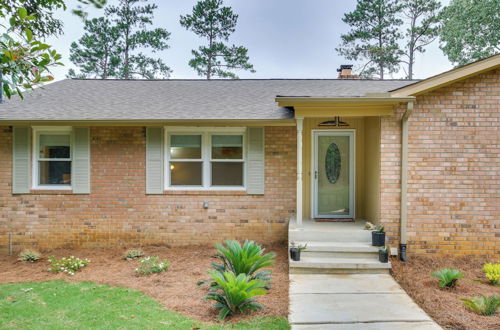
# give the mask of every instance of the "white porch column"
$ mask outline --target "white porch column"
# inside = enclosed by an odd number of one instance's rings
[[[302,175],[303,177],[302,161],[303,149],[302,144],[303,136],[302,138],[303,126],[303,117],[296,117],[297,137],[297,171],[296,202],[296,222],[297,228],[302,228],[302,217],[303,211],[302,213],[303,193],[303,180]]]

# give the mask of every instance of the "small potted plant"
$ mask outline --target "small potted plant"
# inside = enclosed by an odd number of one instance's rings
[[[388,263],[389,254],[389,250],[387,246],[384,246],[379,249],[379,261],[383,263]]]
[[[303,245],[296,245],[296,243],[295,242],[291,242],[290,245],[290,256],[293,261],[300,261],[300,257],[301,251],[305,250],[307,248],[307,244]]]
[[[384,227],[380,226],[377,226],[373,232],[372,230],[372,245],[375,246],[379,246],[381,247],[385,245],[385,234]]]

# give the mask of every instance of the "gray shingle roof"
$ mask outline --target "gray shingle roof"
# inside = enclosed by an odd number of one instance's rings
[[[363,96],[367,93],[375,93],[386,92],[414,82],[406,80],[310,80],[280,79],[258,80],[161,80],[154,81],[134,80],[90,80],[68,79],[53,83],[26,95],[25,100],[11,99],[0,105],[0,120],[6,121],[11,120],[136,120],[233,119],[255,120],[266,119],[284,119],[294,117],[291,110],[276,106],[275,96],[350,97]]]

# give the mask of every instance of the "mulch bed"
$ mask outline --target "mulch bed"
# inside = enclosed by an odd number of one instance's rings
[[[157,300],[166,308],[201,321],[215,321],[218,311],[213,307],[213,301],[206,301],[202,300],[208,289],[196,285],[197,282],[208,279],[207,272],[210,268],[210,263],[217,260],[212,257],[216,250],[211,246],[191,246],[183,247],[149,246],[142,248],[146,255],[157,255],[161,258],[167,258],[170,265],[168,270],[162,273],[142,276],[134,273],[139,261],[127,261],[122,259],[127,248],[79,249],[75,250],[59,249],[48,251],[42,251],[44,258],[34,263],[21,262],[17,260],[17,256],[0,255],[0,283],[9,283],[39,281],[62,279],[76,282],[87,281],[116,286],[123,286],[143,291],[147,295]],[[238,321],[251,317],[268,315],[288,317],[288,266],[287,247],[285,243],[266,247],[267,252],[273,251],[277,254],[276,263],[270,268],[272,272],[271,290],[264,296],[258,297],[259,301],[266,309],[245,315],[232,316],[231,321]],[[89,258],[91,262],[73,276],[60,273],[47,272],[49,265],[46,258],[51,255],[58,257],[67,257],[71,255],[81,258]]]
[[[457,258],[437,257],[411,257],[407,263],[391,260],[393,264],[392,273],[397,281],[413,299],[422,308],[437,322],[444,328],[460,330],[465,329],[500,329],[500,315],[492,316],[480,316],[465,308],[460,298],[470,298],[479,294],[500,296],[500,286],[492,286],[478,281],[488,281],[481,270],[484,263],[496,261],[483,258],[470,256]],[[458,269],[464,274],[464,278],[458,280],[456,287],[452,289],[440,289],[437,284],[437,279],[429,275],[434,271],[443,268],[453,268]]]

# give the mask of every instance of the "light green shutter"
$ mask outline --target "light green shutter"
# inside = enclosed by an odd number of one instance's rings
[[[248,145],[246,169],[247,177],[247,194],[264,194],[265,180],[265,153],[264,132],[264,128],[258,127],[250,127],[248,130]]]
[[[163,143],[163,127],[147,127],[146,130],[146,194],[163,194],[164,190],[164,183],[163,174],[164,170]]]
[[[73,147],[72,174],[72,189],[75,194],[90,194],[90,135],[88,127],[73,127],[73,140],[74,138]]]
[[[31,130],[30,127],[13,127],[13,141],[12,145],[13,149],[13,181],[12,186],[13,194],[24,194],[30,192],[30,134]]]

